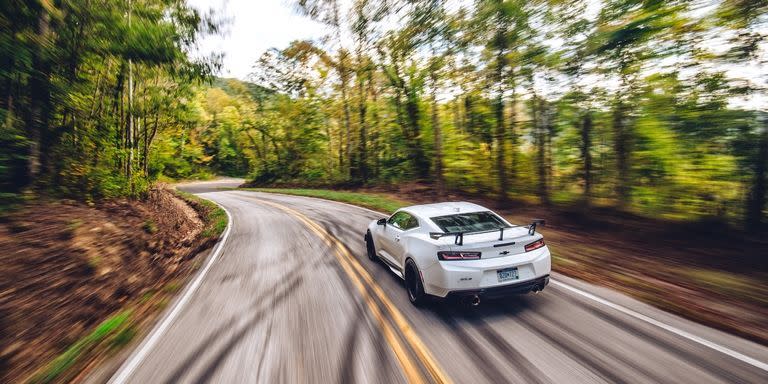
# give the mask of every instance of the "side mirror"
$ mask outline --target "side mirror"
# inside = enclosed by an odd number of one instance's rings
[[[377,221],[377,225],[382,225],[386,226],[387,220],[386,218],[382,218],[378,220]]]

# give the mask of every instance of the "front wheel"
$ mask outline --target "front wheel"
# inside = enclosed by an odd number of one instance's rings
[[[405,275],[405,284],[410,302],[415,306],[422,306],[426,300],[426,297],[418,268],[415,263],[410,259],[406,262]]]
[[[366,247],[367,253],[368,258],[373,261],[378,261],[378,257],[376,254],[375,246],[373,240],[371,233],[368,231],[365,236]]]

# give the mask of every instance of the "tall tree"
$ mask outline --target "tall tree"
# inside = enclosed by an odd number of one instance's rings
[[[664,55],[662,39],[669,37],[670,27],[678,21],[678,16],[684,2],[652,0],[614,0],[604,3],[598,17],[596,30],[590,38],[591,50],[606,71],[618,79],[619,84],[615,92],[612,108],[613,136],[617,175],[616,189],[619,206],[626,206],[630,203],[631,185],[631,157],[634,139],[633,128],[633,108],[643,65],[652,58]]]
[[[377,48],[382,58],[381,69],[388,81],[389,86],[393,88],[394,92],[393,100],[399,125],[408,146],[409,157],[419,180],[428,181],[430,166],[421,139],[422,129],[420,101],[423,90],[424,74],[418,67],[413,57],[416,47],[412,30],[404,30],[396,32],[390,32],[380,43]]]
[[[430,53],[427,69],[429,81],[430,94],[431,126],[433,133],[434,163],[433,172],[436,192],[439,198],[445,195],[444,159],[443,150],[443,136],[440,118],[440,106],[438,102],[438,97],[440,72],[443,68],[450,52],[447,48],[450,42],[453,29],[442,1],[436,0],[423,0],[417,2],[410,22],[411,27],[415,29],[418,36],[418,45],[426,47]]]
[[[345,157],[341,159],[342,161],[341,167],[344,167],[343,161],[347,162],[347,168],[348,176],[351,176],[352,168],[350,163],[352,156],[352,133],[350,111],[350,107],[348,97],[348,89],[351,73],[349,62],[349,52],[344,47],[342,43],[342,25],[343,21],[340,6],[337,0],[297,0],[297,9],[301,12],[313,19],[325,24],[332,28],[337,48],[336,70],[339,77],[341,94],[341,102],[345,135],[344,151]]]
[[[748,62],[759,68],[765,68],[767,64],[765,43],[768,35],[764,30],[768,24],[768,3],[761,0],[725,0],[719,6],[715,14],[718,24],[724,27],[735,31],[736,35],[730,41],[730,48],[723,56],[726,61],[739,63]],[[766,196],[768,192],[768,113],[764,104],[762,110],[757,116],[756,122],[757,128],[755,134],[757,143],[749,167],[752,172],[752,176],[746,201],[746,223],[749,229],[759,228],[763,223],[766,206]],[[745,90],[749,94],[765,93],[767,89],[768,75],[764,70],[758,81],[750,81]]]

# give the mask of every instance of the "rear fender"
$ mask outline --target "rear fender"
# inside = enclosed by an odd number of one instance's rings
[[[406,255],[405,259],[404,260],[404,266],[402,276],[403,279],[405,279],[405,266],[407,266],[409,261],[413,261],[417,268],[419,272],[419,278],[421,281],[423,286],[424,281],[423,280],[423,276],[422,269],[418,262],[410,255]]]
[[[433,243],[429,237],[425,235],[423,236],[418,235],[408,237],[405,249],[406,249],[406,254],[403,260],[406,261],[410,258],[414,261],[419,269],[423,271],[438,262],[437,253],[440,250],[448,250],[448,248]]]

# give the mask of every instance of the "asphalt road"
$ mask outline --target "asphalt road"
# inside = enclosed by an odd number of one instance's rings
[[[365,383],[369,382],[542,383],[768,383],[768,348],[662,312],[618,293],[555,274],[552,283],[542,292],[495,302],[484,302],[474,311],[439,304],[422,309],[411,307],[401,281],[382,265],[367,260],[362,237],[367,224],[381,215],[358,207],[317,199],[242,191],[220,191],[217,187],[237,185],[235,180],[186,185],[180,188],[219,203],[231,214],[232,226],[225,240],[194,280],[155,328],[112,377],[112,383]]]

